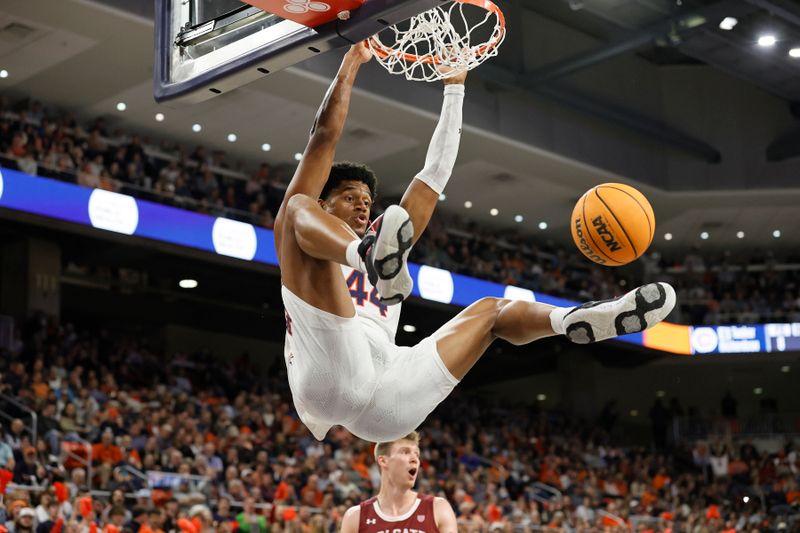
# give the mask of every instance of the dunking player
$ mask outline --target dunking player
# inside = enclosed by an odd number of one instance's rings
[[[448,501],[443,498],[417,494],[413,489],[420,466],[419,436],[415,431],[393,442],[380,443],[375,446],[375,458],[380,470],[381,482],[379,491],[377,495],[347,510],[342,520],[341,533],[388,533],[396,531],[415,533],[457,533],[457,521],[453,510]]]
[[[372,57],[362,44],[350,47],[317,113],[305,153],[289,185],[275,222],[275,242],[281,270],[282,292],[287,324],[285,358],[294,404],[302,421],[320,441],[334,424],[342,425],[360,438],[375,442],[389,442],[412,432],[451,391],[497,337],[518,345],[561,333],[578,343],[604,340],[620,334],[638,332],[664,319],[676,302],[672,287],[660,283],[643,286],[613,301],[588,303],[574,308],[556,308],[544,304],[485,297],[471,305],[429,337],[412,347],[397,347],[394,342],[402,301],[410,292],[413,284],[405,262],[410,248],[424,230],[451,173],[459,146],[465,73],[445,80],[443,108],[428,149],[424,167],[412,180],[399,205],[392,206],[369,228],[369,216],[375,196],[376,176],[363,165],[333,163],[336,146],[344,126],[355,78],[360,66]]]

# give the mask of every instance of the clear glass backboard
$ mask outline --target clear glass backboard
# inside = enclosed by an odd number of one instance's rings
[[[169,101],[183,103],[199,102],[231,90],[316,55],[366,39],[385,28],[441,4],[443,0],[252,0],[248,3],[232,0],[156,0],[155,26],[156,52],[154,75],[154,98],[160,102]]]

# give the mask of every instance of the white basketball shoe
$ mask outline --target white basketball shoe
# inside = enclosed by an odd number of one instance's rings
[[[618,298],[602,301],[588,302],[574,308],[556,308],[551,316],[551,320],[557,333],[563,333],[574,343],[585,344],[604,340],[622,335],[640,332],[651,327],[664,320],[676,305],[676,297],[674,289],[668,283],[658,282],[639,287]],[[561,323],[561,328],[557,328],[559,319]]]
[[[387,305],[395,305],[407,298],[414,285],[407,266],[407,258],[412,246],[414,232],[412,222],[406,210],[396,204],[388,207],[384,213],[374,221],[358,248],[359,254],[364,261],[369,281],[376,289],[381,301]]]

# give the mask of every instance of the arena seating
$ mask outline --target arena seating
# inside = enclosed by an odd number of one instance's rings
[[[5,490],[3,510],[8,531],[82,531],[86,520],[107,533],[274,531],[336,531],[345,508],[373,493],[379,478],[369,446],[342,429],[332,431],[324,442],[317,442],[297,419],[291,403],[282,360],[261,377],[246,360],[229,353],[231,364],[201,354],[165,353],[148,347],[157,343],[104,329],[85,329],[37,316],[0,358],[3,375],[0,411],[10,418],[0,439],[0,491]],[[422,428],[423,463],[417,488],[449,499],[457,511],[461,531],[665,531],[752,531],[785,530],[800,527],[800,456],[794,444],[772,454],[731,438],[670,443],[661,449],[621,444],[612,409],[590,424],[576,422],[559,413],[486,401],[460,392],[443,404]],[[51,520],[60,506],[68,519],[59,527]],[[27,508],[34,510],[33,525],[29,524]]]

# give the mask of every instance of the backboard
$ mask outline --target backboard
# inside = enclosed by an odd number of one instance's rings
[[[155,39],[154,98],[159,102],[195,103],[222,94],[316,55],[366,39],[390,25],[400,22],[440,4],[444,0],[250,0],[248,4],[236,0],[156,0]]]

